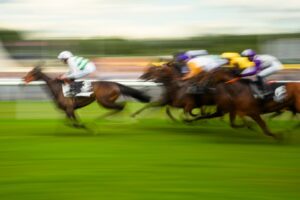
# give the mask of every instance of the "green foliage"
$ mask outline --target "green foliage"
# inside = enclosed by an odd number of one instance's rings
[[[22,36],[20,32],[19,31],[9,30],[1,30],[0,28],[0,41],[8,42],[11,41],[18,41],[22,39]]]
[[[206,49],[212,53],[221,53],[227,51],[233,51],[240,52],[246,48],[250,48],[255,49],[259,52],[259,47],[262,43],[272,39],[285,38],[300,38],[300,34],[275,34],[273,35],[228,35],[206,36],[188,38],[184,39],[160,40],[138,40],[104,39],[82,40],[79,42],[78,49],[82,54],[110,55],[169,55],[179,51],[185,50],[196,49]]]
[[[38,40],[48,42],[45,47],[24,46],[26,47],[12,47],[8,50],[13,53],[20,50],[15,48],[22,48],[21,51],[25,54],[34,54],[39,55],[43,50],[43,54],[47,54],[46,57],[56,57],[57,53],[62,50],[68,49],[72,50],[75,54],[98,56],[130,56],[141,55],[145,56],[150,55],[150,56],[157,55],[170,55],[176,52],[185,50],[196,49],[206,49],[213,54],[228,51],[232,51],[239,52],[246,48],[251,48],[256,50],[259,52],[260,45],[267,41],[280,38],[300,38],[300,33],[293,34],[281,34],[259,35],[213,35],[194,37],[182,39],[174,39],[170,40],[164,39],[138,40],[129,40],[117,38],[104,38],[82,39],[46,40]],[[20,33],[16,31],[0,31],[0,39],[7,41],[5,42],[22,40]]]

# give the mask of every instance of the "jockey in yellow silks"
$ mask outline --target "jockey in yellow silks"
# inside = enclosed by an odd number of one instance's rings
[[[255,64],[249,60],[249,59],[245,57],[240,57],[242,56],[238,53],[234,52],[225,52],[221,54],[221,57],[228,60],[228,62],[227,67],[231,67],[237,69],[243,70],[247,68],[251,67]]]

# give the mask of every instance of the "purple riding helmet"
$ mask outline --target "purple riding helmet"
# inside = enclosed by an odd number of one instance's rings
[[[190,57],[184,53],[177,55],[175,59],[178,63],[179,62],[187,61]]]
[[[247,57],[251,60],[253,60],[253,59],[256,54],[256,52],[254,50],[250,49],[245,49],[245,50],[241,52],[241,56],[246,57]]]
[[[261,64],[262,64],[261,60],[258,58],[253,58],[256,56],[256,52],[254,50],[250,49],[245,49],[241,54],[241,56],[246,57],[248,57],[250,61],[253,61],[254,63],[253,70],[247,73],[241,75],[242,77],[251,76],[256,74],[260,71],[262,70]]]

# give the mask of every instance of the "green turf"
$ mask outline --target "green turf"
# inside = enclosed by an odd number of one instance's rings
[[[219,120],[205,121],[189,126],[179,123],[173,123],[165,117],[163,109],[153,110],[144,113],[136,119],[132,119],[127,115],[143,105],[130,103],[125,111],[113,117],[106,119],[95,120],[97,116],[106,113],[94,104],[80,111],[80,117],[93,131],[76,130],[64,125],[64,117],[48,102],[0,102],[0,200],[7,200],[111,200],[158,200],[162,199],[175,200],[201,199],[206,200],[214,199],[243,200],[251,199],[260,200],[274,200],[278,199],[293,200],[300,200],[300,131],[291,127],[297,124],[297,120],[290,120],[288,115],[268,123],[273,131],[284,133],[284,140],[280,143],[264,136],[259,130],[255,132],[243,129],[231,129],[226,121]]]

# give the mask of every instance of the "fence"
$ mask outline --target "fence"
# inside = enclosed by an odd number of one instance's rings
[[[20,79],[0,79],[0,101],[4,101],[27,100],[49,100],[48,90],[47,90],[45,82],[41,81],[37,81],[27,84],[26,84]],[[113,79],[109,81],[117,82],[137,89],[142,90],[146,92],[150,95],[154,97],[158,97],[161,92],[161,88],[160,85],[153,82],[146,82],[135,80],[125,80]]]

